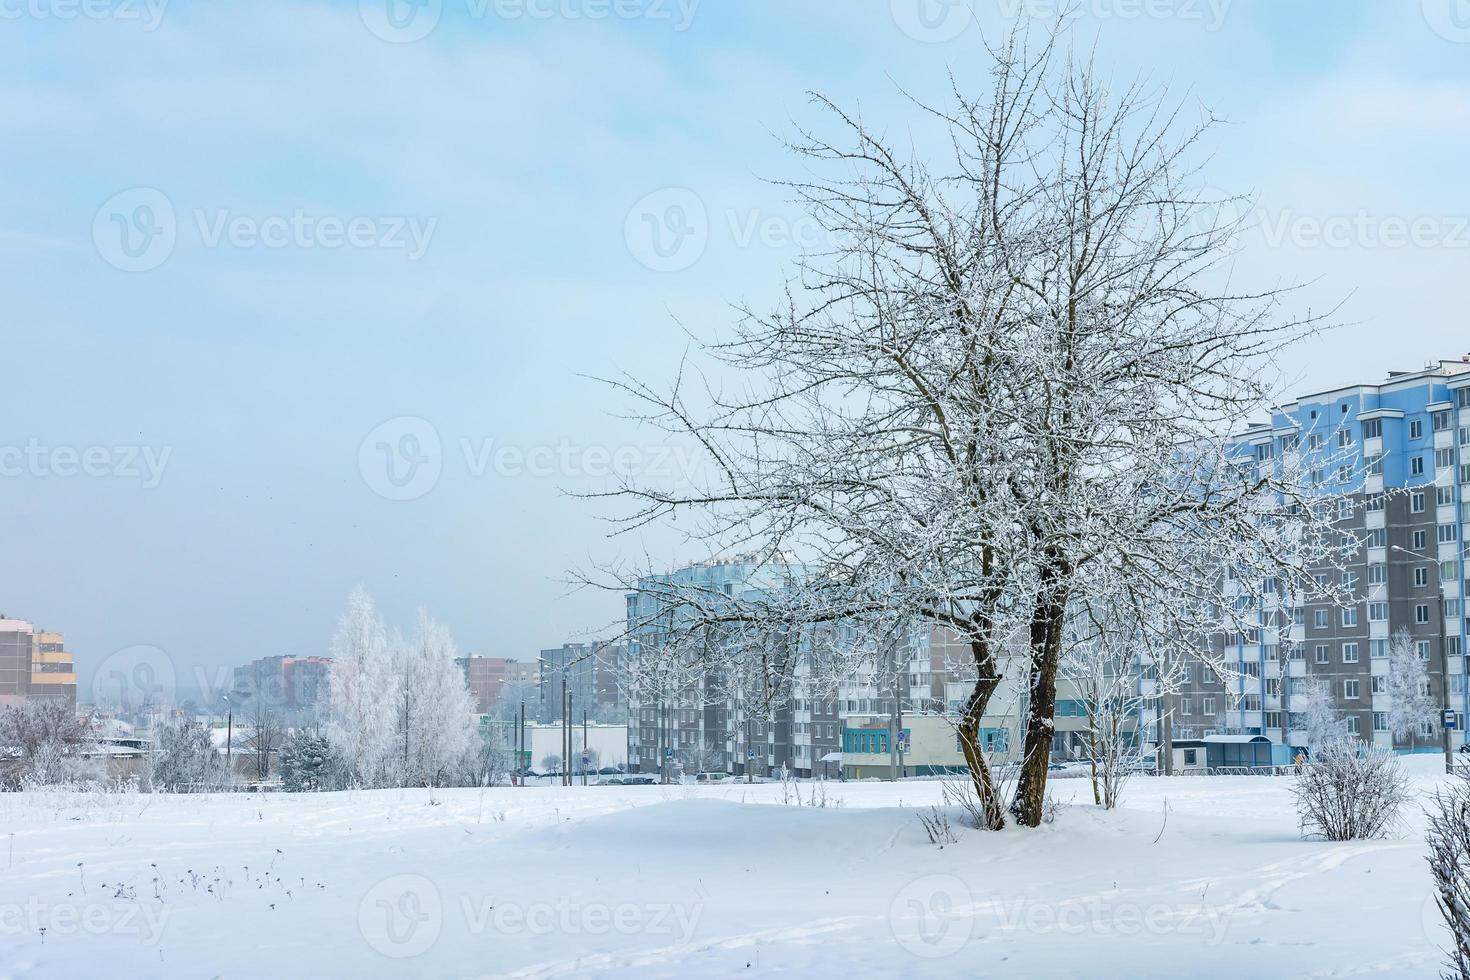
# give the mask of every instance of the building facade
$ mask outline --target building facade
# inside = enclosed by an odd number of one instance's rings
[[[231,694],[232,703],[246,710],[254,706],[262,707],[284,720],[303,723],[317,720],[329,693],[331,658],[320,656],[273,656],[258,659],[234,670]]]
[[[632,767],[643,772],[719,771],[767,776],[786,770],[801,777],[839,774],[846,764],[855,731],[866,737],[881,726],[886,740],[895,723],[912,732],[923,731],[927,747],[935,730],[949,733],[924,750],[926,760],[899,761],[902,773],[948,765],[956,715],[975,684],[970,646],[937,626],[875,655],[832,689],[808,684],[810,639],[801,640],[792,698],[767,710],[753,710],[736,698],[719,693],[729,689],[715,670],[705,670],[687,679],[684,688],[632,701],[628,756]],[[750,598],[781,588],[802,570],[736,560],[691,565],[645,582],[626,596],[630,657],[636,661],[643,645],[657,645],[657,593],[686,588],[698,594]],[[982,724],[991,749],[1002,757],[1018,735],[1024,686],[1019,683],[1021,660],[1008,660],[1007,677]],[[871,775],[892,770],[891,758],[864,760],[860,768]],[[859,642],[838,629],[829,642]]]
[[[65,650],[63,636],[58,633],[39,631],[28,621],[0,616],[0,708],[17,707],[34,700],[58,700],[74,712],[77,704],[76,678],[73,655]]]
[[[1215,638],[1211,653],[1228,668],[1223,674],[1196,663],[1179,695],[1168,698],[1173,737],[1184,741],[1261,736],[1269,740],[1276,764],[1289,761],[1305,744],[1301,713],[1307,688],[1325,683],[1348,733],[1397,750],[1440,750],[1442,730],[1439,718],[1409,738],[1395,739],[1390,731],[1389,655],[1394,636],[1405,635],[1423,660],[1434,705],[1454,712],[1453,747],[1464,744],[1464,725],[1470,706],[1465,657],[1468,647],[1466,544],[1470,523],[1470,359],[1442,361],[1416,372],[1394,372],[1382,383],[1355,385],[1305,396],[1277,411],[1270,422],[1243,434],[1238,448],[1245,465],[1267,470],[1298,452],[1343,534],[1357,541],[1346,567],[1314,569],[1320,583],[1349,589],[1352,601],[1342,606],[1314,595],[1297,600],[1256,583],[1224,581],[1222,598],[1255,619],[1256,626],[1240,634]]]
[[[616,644],[568,643],[556,648],[544,649],[540,652],[537,677],[543,722],[560,719],[563,684],[572,701],[572,716],[574,721],[580,719],[584,711],[590,717],[621,716],[626,705],[619,676],[625,654],[624,647]]]

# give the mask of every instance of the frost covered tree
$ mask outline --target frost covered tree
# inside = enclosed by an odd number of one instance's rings
[[[174,792],[214,791],[223,788],[229,781],[225,760],[213,743],[211,732],[207,726],[195,722],[161,726],[155,733],[156,743],[152,760],[151,784],[153,789]]]
[[[717,671],[750,654],[773,629],[802,641],[833,628],[876,659],[914,630],[942,628],[969,645],[973,687],[957,718],[958,737],[989,826],[1042,823],[1057,685],[1068,617],[1078,601],[1163,612],[1149,627],[1160,650],[1209,658],[1203,638],[1255,625],[1245,608],[1221,602],[1220,582],[1272,582],[1287,596],[1317,593],[1308,569],[1339,564],[1347,545],[1308,475],[1333,463],[1288,452],[1261,467],[1230,439],[1276,401],[1274,358],[1283,347],[1320,327],[1318,316],[1285,316],[1280,292],[1238,289],[1226,273],[1237,226],[1201,188],[1195,165],[1213,118],[1191,119],[1164,94],[1133,85],[1114,90],[1052,34],[1036,45],[1019,33],[992,54],[991,88],[975,97],[957,87],[945,104],[916,104],[902,126],[878,126],[821,95],[813,101],[839,135],[803,131],[791,146],[812,176],[787,186],[827,235],[828,246],[803,257],[778,309],[744,311],[733,332],[704,348],[721,377],[716,381],[687,366],[669,388],[627,377],[611,381],[648,423],[701,448],[708,464],[680,485],[630,480],[610,492],[630,505],[623,528],[674,521],[712,555],[748,552],[764,570],[799,569],[786,583],[746,595],[697,595],[656,586],[666,630],[696,639],[707,628],[721,631],[715,648],[670,642],[643,657],[690,654]],[[1013,656],[1025,661],[1024,756],[1013,799],[1005,800],[985,761],[978,728]],[[647,572],[610,569],[586,579],[616,590],[646,589]],[[888,132],[918,133],[934,151],[891,141]]]
[[[360,586],[349,595],[347,608],[339,622],[331,644],[332,663],[330,678],[328,736],[344,761],[351,779],[362,785],[378,785],[382,780],[394,746],[394,686],[392,682],[392,661],[387,632],[376,611],[372,598]]]
[[[1337,708],[1332,689],[1327,681],[1317,680],[1304,680],[1302,690],[1292,696],[1293,721],[1302,733],[1309,753],[1314,758],[1325,748],[1344,738],[1347,734],[1344,720]]]
[[[1426,663],[1408,630],[1400,628],[1393,636],[1389,649],[1388,691],[1391,701],[1388,717],[1390,731],[1395,740],[1413,743],[1426,725],[1432,725],[1438,717],[1438,710],[1429,692],[1430,682]]]
[[[459,651],[447,628],[420,609],[415,633],[408,639],[395,637],[390,646],[395,697],[396,741],[395,761],[400,785],[441,786],[470,749],[474,735],[475,704],[462,669],[455,663]]]
[[[319,733],[303,729],[292,732],[283,738],[279,754],[279,767],[283,788],[289,792],[311,792],[338,789],[344,784],[345,771],[341,761],[327,737]]]
[[[1149,653],[1146,631],[1130,618],[1117,616],[1115,610],[1100,609],[1077,615],[1060,667],[1062,677],[1070,683],[1086,714],[1087,726],[1084,734],[1095,804],[1111,810],[1117,806],[1124,785],[1139,761],[1141,728],[1148,703],[1162,704],[1166,694],[1177,691],[1182,672],[1165,657],[1155,664]],[[1141,662],[1149,660],[1146,682],[1150,685],[1149,697],[1140,689],[1145,680]],[[1159,723],[1171,723],[1165,713]]]
[[[0,711],[0,755],[9,755],[19,763],[18,777],[40,784],[69,781],[93,773],[82,763],[82,751],[95,735],[95,726],[91,716],[79,716],[64,702],[52,699],[37,699]]]

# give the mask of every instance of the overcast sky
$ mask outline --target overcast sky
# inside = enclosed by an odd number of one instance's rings
[[[360,582],[405,626],[420,603],[448,622],[465,650],[525,659],[617,617],[616,596],[565,593],[567,568],[643,551],[671,563],[689,555],[669,532],[609,542],[597,508],[565,494],[611,464],[669,468],[661,440],[617,417],[626,405],[583,376],[628,371],[652,380],[669,377],[685,348],[685,328],[701,336],[732,322],[731,303],[771,298],[810,228],[765,179],[797,174],[778,139],[816,118],[804,94],[818,88],[903,140],[911,113],[896,92],[942,95],[950,69],[968,89],[984,81],[981,36],[1018,16],[1052,16],[1047,0],[917,0],[365,0],[361,3],[6,0],[0,3],[0,259],[3,269],[0,411],[0,611],[66,633],[89,701],[92,673],[114,653],[141,645],[161,651],[180,672],[278,653],[323,653],[348,591]],[[1205,177],[1213,188],[1256,195],[1265,230],[1248,240],[1237,274],[1263,286],[1311,280],[1303,305],[1345,301],[1342,330],[1287,363],[1299,391],[1363,380],[1470,350],[1464,307],[1470,256],[1470,12],[1455,0],[1380,3],[1195,0],[1083,0],[1080,28],[1112,77],[1144,76],[1229,118]]]

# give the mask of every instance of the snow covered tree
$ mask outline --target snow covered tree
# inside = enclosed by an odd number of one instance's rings
[[[0,755],[9,753],[19,764],[18,778],[42,784],[66,781],[95,774],[82,764],[82,751],[96,733],[91,716],[78,716],[65,702],[51,699],[36,699],[0,712]]]
[[[709,464],[678,486],[630,479],[609,493],[632,503],[623,527],[674,520],[714,556],[747,551],[765,571],[798,570],[787,582],[747,595],[693,595],[652,587],[677,613],[663,627],[696,640],[706,628],[720,630],[718,645],[668,643],[642,656],[694,655],[721,669],[761,646],[730,639],[777,630],[803,641],[825,627],[847,632],[853,648],[881,658],[890,643],[921,628],[945,628],[970,646],[974,685],[958,717],[958,737],[989,826],[1042,823],[1059,667],[1069,613],[1078,601],[1163,612],[1150,626],[1155,649],[1210,658],[1204,637],[1255,627],[1245,608],[1221,602],[1220,582],[1273,582],[1284,595],[1319,594],[1309,570],[1338,566],[1357,542],[1345,541],[1312,474],[1334,468],[1331,444],[1259,464],[1231,439],[1276,402],[1274,358],[1283,347],[1318,328],[1319,319],[1282,316],[1280,292],[1236,290],[1223,273],[1237,228],[1200,189],[1192,159],[1214,119],[1191,123],[1162,96],[1132,86],[1116,93],[1050,35],[1038,46],[1019,33],[993,54],[992,89],[976,99],[956,90],[947,105],[916,105],[903,133],[920,126],[948,158],[939,168],[821,95],[813,99],[842,133],[838,140],[803,131],[792,147],[815,176],[789,185],[832,244],[802,258],[781,306],[769,314],[746,309],[733,334],[706,348],[723,377],[701,384],[689,368],[666,390],[629,377],[612,381],[650,424],[703,449]],[[1022,766],[1013,801],[1003,801],[984,757],[979,726],[1013,656],[1024,659],[1027,703]],[[647,590],[648,575],[613,569],[586,579],[616,590]]]
[[[283,738],[279,754],[279,767],[283,788],[289,792],[311,792],[338,789],[344,784],[345,768],[327,737],[319,733],[304,729],[292,732]]]
[[[1429,692],[1430,683],[1426,663],[1408,629],[1399,628],[1393,636],[1389,649],[1388,691],[1392,701],[1388,712],[1389,728],[1395,740],[1413,743],[1425,726],[1434,724],[1438,716],[1438,709]]]
[[[359,586],[349,596],[347,608],[339,623],[331,645],[333,661],[330,674],[329,719],[326,733],[342,757],[354,782],[371,787],[381,782],[394,745],[394,694],[391,657],[387,633],[367,592]]]
[[[470,749],[474,734],[475,705],[463,671],[455,661],[459,650],[448,629],[420,609],[415,633],[408,639],[395,638],[391,644],[395,694],[396,742],[395,760],[401,785],[439,786]]]
[[[1141,727],[1148,702],[1162,704],[1165,694],[1177,690],[1181,672],[1167,663],[1151,663],[1146,681],[1151,685],[1149,698],[1140,689],[1145,679],[1139,658],[1149,658],[1145,634],[1132,620],[1115,616],[1112,611],[1099,609],[1091,615],[1075,617],[1074,634],[1061,661],[1061,674],[1071,685],[1087,716],[1086,745],[1095,804],[1111,809],[1116,807],[1127,779],[1136,768],[1140,753]],[[1166,725],[1172,721],[1165,712],[1159,723]]]
[[[215,746],[210,729],[196,722],[162,726],[155,731],[156,744],[152,762],[151,783],[153,789],[174,792],[188,792],[213,791],[225,787],[229,781],[225,760]]]
[[[1321,680],[1304,680],[1302,690],[1292,696],[1293,721],[1302,733],[1309,753],[1314,758],[1325,748],[1347,736],[1345,723],[1338,709],[1329,683]]]

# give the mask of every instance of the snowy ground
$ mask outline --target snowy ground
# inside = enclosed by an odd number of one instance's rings
[[[781,806],[780,786],[594,787],[201,797],[0,794],[0,977],[197,977],[762,976],[1221,976],[1433,976],[1445,941],[1432,908],[1417,806],[1399,839],[1350,845],[1299,841],[1285,777],[1137,778],[1120,812],[1103,813],[1086,804],[1086,782],[1058,779],[1053,795],[1077,801],[1041,831],[961,832],[959,842],[940,850],[927,842],[914,811],[938,799],[937,782],[828,784],[839,808]],[[1434,756],[1412,759],[1419,789],[1432,788]]]

